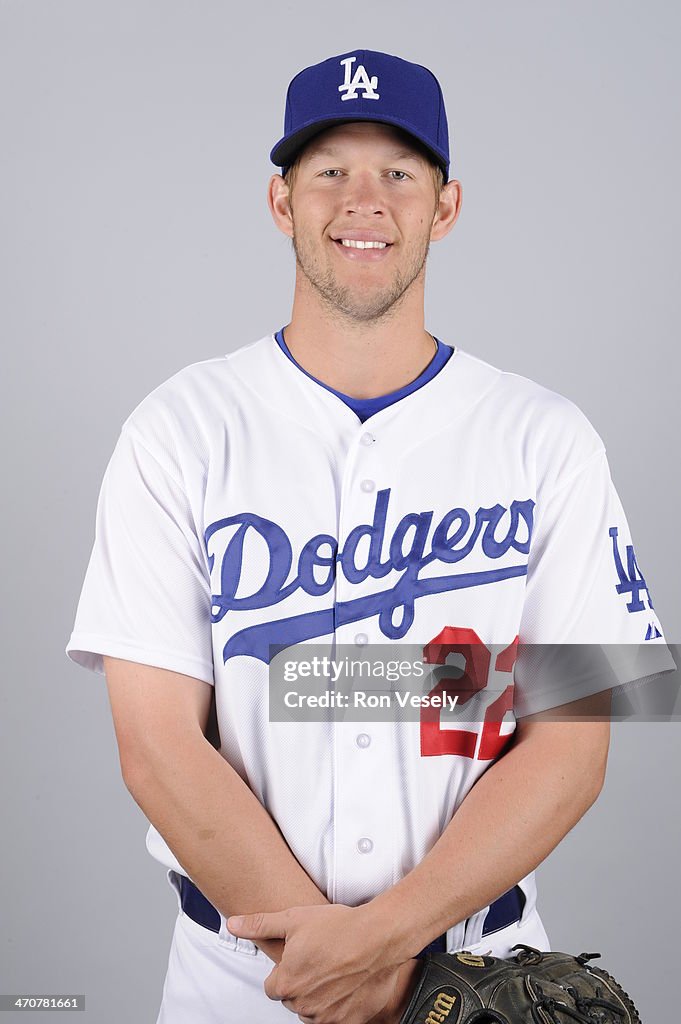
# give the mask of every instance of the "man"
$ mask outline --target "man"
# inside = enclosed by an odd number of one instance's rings
[[[399,1021],[426,948],[508,956],[517,942],[551,948],[536,906],[535,869],[597,799],[606,772],[611,691],[608,682],[532,675],[516,664],[518,644],[642,644],[650,671],[674,667],[633,548],[600,437],[571,401],[513,373],[505,373],[430,334],[424,326],[425,266],[430,245],[450,233],[461,211],[462,185],[449,179],[447,123],[440,85],[429,70],[391,55],[359,49],[305,69],[288,86],[284,137],[275,145],[267,200],[276,226],[294,243],[296,274],[292,316],[285,328],[222,356],[189,365],[154,390],[126,419],[101,487],[96,538],[67,652],[74,661],[106,674],[124,781],[151,823],[146,845],[167,868],[179,907],[158,1024],[299,1020],[321,1024]],[[429,694],[454,695],[478,709],[465,724],[429,707],[409,721],[277,720],[269,715],[268,669],[273,652],[309,642],[332,643],[360,652],[382,644],[413,643],[432,672]],[[220,741],[207,740],[213,698]],[[556,720],[544,712],[560,707],[581,717]]]

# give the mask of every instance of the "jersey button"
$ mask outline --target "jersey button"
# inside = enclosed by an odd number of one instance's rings
[[[359,646],[363,646],[367,644],[368,640],[367,634],[363,633],[358,633],[355,637],[355,644]]]
[[[356,742],[357,746],[361,748],[365,748],[369,746],[371,742],[371,738],[368,734],[364,733],[359,733],[356,738]]]
[[[368,837],[364,837],[358,840],[357,847],[360,853],[370,853],[373,849],[373,842]]]
[[[360,486],[361,490],[368,493],[373,491],[375,487],[375,482],[369,479],[361,480]]]
[[[375,439],[374,435],[366,431],[360,438],[362,445],[368,446],[374,443]]]

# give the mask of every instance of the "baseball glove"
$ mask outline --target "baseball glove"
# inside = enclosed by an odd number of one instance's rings
[[[612,976],[602,969],[588,964],[589,960],[600,957],[600,953],[583,953],[576,957],[562,952],[543,952],[522,943],[511,947],[520,951],[514,958],[504,959],[462,951],[454,953],[430,953],[425,958],[410,1001],[399,1024],[558,1024],[641,1024],[640,1017],[631,999]]]

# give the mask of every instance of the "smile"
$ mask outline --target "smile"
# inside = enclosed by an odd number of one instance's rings
[[[365,262],[374,262],[384,260],[392,247],[391,243],[372,241],[363,241],[352,239],[339,239],[333,241],[334,246],[342,253],[343,257],[354,261]]]
[[[385,249],[388,243],[379,241],[364,241],[353,239],[337,239],[343,246],[362,249],[374,248]]]

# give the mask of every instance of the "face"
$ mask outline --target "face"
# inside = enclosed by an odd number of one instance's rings
[[[450,181],[443,205],[436,193],[432,166],[402,132],[389,126],[362,121],[329,128],[314,138],[302,152],[290,193],[279,193],[291,215],[279,225],[291,236],[299,272],[325,305],[355,321],[372,321],[384,316],[413,285],[422,284],[430,241],[446,233],[451,226],[451,187],[459,184]],[[280,214],[285,207],[275,202]],[[361,243],[374,243],[365,249]]]

